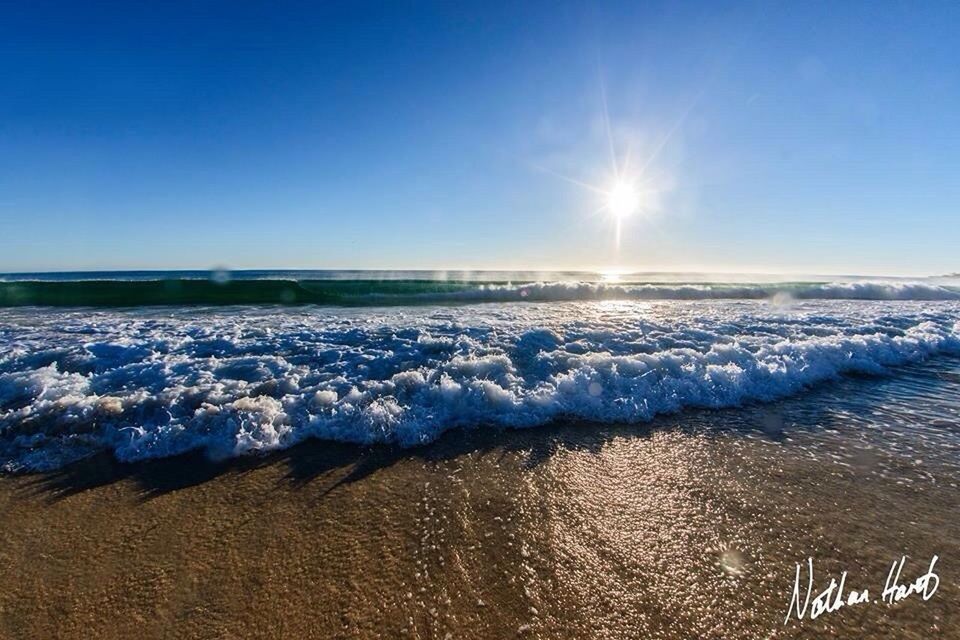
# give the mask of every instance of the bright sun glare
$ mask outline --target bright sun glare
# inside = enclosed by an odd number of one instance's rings
[[[682,121],[683,117],[652,148],[652,152],[638,160],[632,157],[633,143],[629,139],[624,154],[619,157],[612,133],[605,95],[602,90],[603,113],[610,158],[610,167],[602,183],[584,181],[541,167],[544,171],[593,193],[598,198],[597,207],[589,215],[605,214],[615,231],[615,249],[619,257],[622,231],[631,217],[645,217],[660,210],[660,195],[667,186],[664,182],[665,178],[660,171],[654,171],[653,163],[662,148],[668,143],[671,136]],[[594,176],[604,175],[593,171]]]
[[[626,217],[634,213],[637,209],[639,205],[639,197],[633,186],[627,182],[619,181],[614,186],[607,194],[607,205],[612,214],[618,219]]]

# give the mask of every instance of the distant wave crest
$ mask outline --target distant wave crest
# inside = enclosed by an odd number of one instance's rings
[[[856,282],[757,284],[732,285],[722,284],[627,284],[576,282],[542,282],[519,284],[488,284],[471,289],[435,295],[425,294],[421,297],[443,300],[473,301],[565,301],[618,299],[631,300],[671,300],[736,299],[785,301],[794,300],[907,300],[930,301],[960,300],[960,289],[937,285],[918,283],[855,281]]]
[[[354,306],[466,303],[523,301],[528,302],[610,300],[692,300],[727,299],[768,300],[779,302],[822,299],[947,301],[960,299],[960,288],[930,283],[868,280],[844,282],[730,284],[726,283],[616,283],[564,281],[504,283],[486,283],[440,280],[311,280],[279,279],[215,280],[192,278],[188,279],[128,280],[24,280],[0,282],[0,307],[47,306],[133,307],[159,305],[173,305],[314,304]]]

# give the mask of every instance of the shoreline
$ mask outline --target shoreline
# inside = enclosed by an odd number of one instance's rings
[[[938,477],[935,459],[919,469],[905,464],[894,477],[876,476],[879,457],[833,458],[849,445],[849,433],[814,424],[779,432],[769,426],[790,423],[806,403],[796,400],[732,411],[689,412],[634,426],[564,423],[524,430],[450,431],[431,445],[407,450],[312,441],[263,457],[209,464],[197,454],[124,466],[102,456],[51,473],[0,477],[0,501],[7,515],[0,527],[0,635],[15,637],[307,637],[318,634],[328,637],[601,637],[708,638],[799,637],[833,633],[845,638],[901,632],[900,638],[960,627],[953,563],[960,554],[960,517],[955,516],[957,475]],[[912,575],[922,559],[939,553],[941,585],[929,602],[916,597],[894,605],[850,607],[812,621],[784,624],[796,563],[815,558],[818,582],[849,570],[849,584],[880,591],[888,565],[903,553],[910,557],[905,575]]]

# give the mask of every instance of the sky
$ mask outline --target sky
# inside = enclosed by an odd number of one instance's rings
[[[199,268],[558,269],[917,275],[960,272],[960,4],[953,2],[381,2],[0,2],[0,271]],[[618,222],[606,205],[616,178],[637,190],[638,209]]]

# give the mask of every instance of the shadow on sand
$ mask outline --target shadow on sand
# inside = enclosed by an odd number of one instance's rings
[[[294,489],[321,480],[325,482],[324,495],[342,485],[355,482],[402,460],[420,460],[424,462],[439,462],[470,454],[490,455],[523,452],[526,466],[535,467],[562,449],[598,451],[613,437],[638,437],[649,433],[651,425],[605,425],[558,423],[550,426],[519,430],[492,428],[449,431],[432,444],[411,448],[383,445],[365,446],[327,441],[309,440],[282,451],[221,461],[210,460],[202,451],[196,451],[173,457],[132,463],[119,462],[108,452],[97,454],[53,471],[31,476],[24,488],[28,493],[55,502],[85,491],[123,481],[134,481],[143,500],[204,483],[222,475],[243,474],[266,466],[283,465],[287,468],[282,481]]]
[[[282,483],[296,489],[315,482],[324,482],[323,494],[359,480],[403,460],[419,460],[426,463],[447,461],[466,455],[521,455],[525,467],[533,469],[561,451],[582,451],[597,453],[614,438],[647,438],[655,431],[671,430],[710,435],[733,430],[759,431],[766,437],[777,441],[783,437],[783,419],[777,410],[767,406],[748,413],[723,411],[695,411],[657,418],[651,422],[635,424],[602,424],[579,421],[564,421],[529,429],[484,428],[451,430],[430,444],[412,448],[384,445],[365,446],[320,440],[309,440],[282,451],[221,461],[210,460],[202,451],[196,451],[173,457],[130,463],[118,462],[108,451],[92,456],[53,471],[30,476],[24,488],[30,494],[55,502],[85,491],[123,481],[134,482],[143,501],[171,492],[201,484],[223,475],[242,474],[267,466],[285,465]]]

